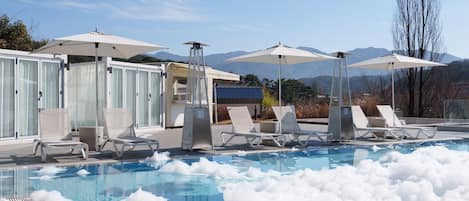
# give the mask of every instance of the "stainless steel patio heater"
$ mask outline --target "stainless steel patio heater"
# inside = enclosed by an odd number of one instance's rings
[[[335,141],[352,140],[354,137],[353,123],[351,109],[352,102],[351,99],[350,85],[347,67],[346,57],[347,53],[341,52],[337,52],[333,55],[338,58],[334,63],[333,75],[331,79],[330,105],[329,109],[328,132],[333,134],[329,138],[330,141]]]
[[[187,87],[187,100],[184,113],[184,123],[182,140],[182,144],[181,146],[183,150],[206,149],[212,149],[213,145],[211,132],[210,113],[209,107],[207,82],[205,68],[205,62],[203,52],[203,47],[208,45],[199,42],[192,41],[184,43],[191,46],[188,64]]]

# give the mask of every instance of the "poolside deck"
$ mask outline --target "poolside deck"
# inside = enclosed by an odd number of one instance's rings
[[[241,151],[248,153],[270,152],[279,151],[288,151],[293,150],[291,146],[280,148],[266,145],[258,149],[253,149],[247,146],[243,138],[234,139],[232,145],[225,147],[221,147],[222,143],[220,133],[222,131],[227,131],[231,130],[231,125],[216,125],[212,126],[213,138],[215,146],[214,150],[195,152],[186,152],[179,149],[181,142],[182,129],[178,128],[152,133],[150,138],[156,139],[160,141],[160,151],[170,151],[172,158],[193,156],[196,157],[206,154],[220,154],[224,155],[231,154],[237,154]],[[90,152],[88,161],[82,160],[81,155],[77,154],[73,155],[63,154],[54,155],[53,151],[48,158],[48,163],[64,165],[70,165],[96,163],[107,163],[121,161],[132,161],[144,159],[152,154],[149,150],[136,148],[134,151],[125,153],[123,159],[114,159],[110,144],[106,146],[103,152]],[[0,145],[0,169],[11,168],[15,168],[25,166],[41,166],[45,164],[40,161],[40,156],[32,156],[32,142],[29,143]],[[341,144],[370,146],[371,145],[386,145],[400,143],[421,142],[447,140],[453,140],[469,138],[469,133],[445,131],[438,131],[438,135],[431,139],[405,140],[387,140],[383,141],[365,140],[358,140],[339,143],[326,143],[312,142],[310,146],[317,147],[332,146],[336,146]],[[305,129],[310,129],[320,131],[327,131],[327,125],[315,124],[300,124]],[[296,147],[293,149],[301,149],[301,147]]]

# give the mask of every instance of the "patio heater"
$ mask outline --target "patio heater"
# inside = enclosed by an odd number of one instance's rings
[[[184,124],[181,149],[185,150],[204,149],[212,149],[213,147],[211,131],[210,116],[209,107],[207,82],[205,68],[205,62],[203,52],[203,47],[208,45],[199,42],[191,41],[183,44],[191,45],[188,63],[187,88],[187,100],[184,113]]]
[[[346,58],[347,53],[341,52],[336,52],[332,54],[338,58],[334,63],[333,74],[331,81],[330,103],[329,106],[328,132],[333,134],[329,138],[330,141],[334,141],[351,140],[354,138],[353,123],[351,109],[352,102],[351,99],[350,84],[348,74]]]

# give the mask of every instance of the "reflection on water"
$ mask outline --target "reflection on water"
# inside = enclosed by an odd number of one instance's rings
[[[60,191],[63,196],[76,201],[100,200],[109,201],[121,200],[140,188],[166,198],[171,201],[187,200],[204,201],[219,201],[224,199],[217,186],[217,181],[212,177],[201,175],[181,175],[173,173],[163,173],[147,164],[135,162],[137,163],[121,163],[83,166],[79,167],[67,167],[67,171],[56,174],[57,178],[48,180],[32,179],[38,177],[36,169],[21,169],[0,171],[0,196],[8,198],[28,196],[33,191],[42,189]],[[263,171],[274,170],[287,174],[296,170],[308,168],[315,170],[329,169],[345,165],[355,166],[361,161],[366,159],[377,160],[385,153],[395,150],[405,153],[409,153],[421,146],[442,145],[454,150],[469,150],[469,141],[427,143],[386,147],[379,149],[372,149],[368,147],[355,147],[349,146],[303,150],[302,151],[275,153],[249,154],[245,156],[211,156],[207,159],[235,166],[241,170],[246,170],[251,167],[259,168]],[[92,174],[82,177],[75,173],[84,168]],[[193,159],[183,160],[189,164],[198,160]]]

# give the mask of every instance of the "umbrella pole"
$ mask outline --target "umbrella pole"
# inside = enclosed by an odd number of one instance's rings
[[[95,88],[96,96],[96,112],[95,129],[95,135],[98,135],[98,128],[99,122],[98,124],[99,112],[99,87],[98,80],[99,82],[98,69],[98,53],[99,43],[95,43],[95,72],[96,90]],[[99,149],[98,151],[100,151]]]
[[[394,72],[393,63],[391,63],[391,71],[392,87],[392,108],[394,113],[395,111],[395,93],[394,89],[395,91],[394,86]],[[393,126],[395,126],[395,115],[393,115]]]
[[[282,92],[281,77],[281,68],[282,66],[281,61],[282,55],[280,55],[278,56],[279,60],[279,67],[278,71],[279,77],[278,76],[279,85],[279,89],[278,102],[280,114],[281,118],[283,118],[282,113],[282,108],[281,97]],[[283,133],[282,132],[282,121],[283,120],[279,119],[279,134]]]

